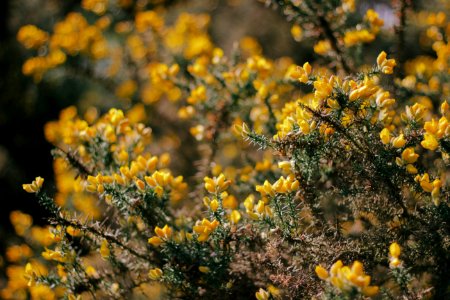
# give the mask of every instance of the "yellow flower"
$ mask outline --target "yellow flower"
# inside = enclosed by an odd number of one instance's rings
[[[226,191],[221,194],[222,198],[222,202],[223,208],[230,209],[236,209],[238,205],[238,202],[235,196],[233,195],[228,195]]]
[[[12,211],[10,214],[10,219],[11,223],[13,226],[17,235],[22,236],[30,229],[33,223],[33,220],[31,216],[27,214],[25,214],[19,211]]]
[[[47,248],[46,249],[45,247],[46,251],[42,252],[42,257],[47,260],[53,260],[64,263],[65,262],[69,261],[69,259],[68,255],[59,251],[60,250],[54,251]]]
[[[324,268],[322,266],[318,265],[317,267],[316,265],[315,271],[317,275],[320,279],[325,280],[329,277],[329,275],[328,271]]]
[[[434,135],[427,133],[424,134],[424,139],[421,143],[422,147],[429,150],[433,151],[437,149],[439,145],[439,144]]]
[[[198,268],[200,272],[204,273],[208,273],[210,272],[210,268],[206,266],[199,266],[199,268]]]
[[[187,102],[192,105],[200,103],[206,101],[207,97],[206,91],[206,87],[204,85],[200,85],[191,91],[191,94],[189,98],[188,96]]]
[[[389,144],[390,140],[390,133],[389,129],[385,128],[380,132],[380,138],[383,144]]]
[[[29,193],[37,193],[41,188],[43,184],[44,180],[42,177],[36,177],[34,181],[30,184],[23,184],[22,186],[25,191]]]
[[[441,185],[442,185],[440,180],[435,180],[433,183],[433,189],[431,193],[433,202],[437,207],[440,203],[440,197],[439,199],[440,189]]]
[[[66,232],[70,235],[75,237],[80,235],[81,234],[81,230],[79,229],[77,229],[72,226],[68,226],[66,229]]]
[[[291,34],[295,41],[300,41],[303,35],[303,31],[301,27],[297,24],[294,24],[291,28]]]
[[[160,238],[156,236],[152,237],[148,239],[148,243],[156,247],[160,246],[163,242],[164,241]]]
[[[395,99],[389,98],[390,97],[390,93],[386,91],[387,92],[380,92],[377,96],[375,102],[376,103],[378,108],[384,108],[392,105],[395,103]]]
[[[420,185],[424,191],[431,193],[434,189],[433,183],[430,182],[429,175],[428,173],[424,173],[422,176],[418,175],[415,178],[416,181],[419,182]]]
[[[437,132],[439,128],[439,122],[435,120],[437,119],[433,119],[430,121],[428,121],[424,123],[424,127],[425,131],[429,134],[435,135]]]
[[[367,43],[371,42],[375,39],[375,35],[367,30],[365,29],[361,29],[363,30],[358,30],[350,31],[346,32],[344,36],[344,43],[346,47],[350,47],[360,43]]]
[[[137,178],[135,180],[135,184],[140,191],[145,191],[145,185],[144,181],[141,180]]]
[[[271,296],[275,298],[276,299],[280,299],[281,297],[281,293],[280,289],[270,284],[267,287],[268,292],[272,295]]]
[[[305,62],[307,63],[304,63],[303,67],[299,67],[298,65],[297,69],[290,74],[291,77],[298,80],[303,83],[307,83],[309,79],[309,75],[311,74],[312,69],[310,64],[308,63],[310,62]]]
[[[38,48],[44,44],[48,39],[48,33],[40,29],[33,25],[25,25],[19,29],[17,36],[17,40],[22,44],[28,49],[34,48]]]
[[[330,40],[320,40],[315,44],[313,48],[315,53],[319,54],[320,55],[324,55],[331,51],[332,49],[331,45],[329,41]]]
[[[138,12],[136,15],[135,20],[135,25],[138,32],[143,32],[150,28],[153,30],[160,30],[164,25],[164,21],[156,12],[152,11],[146,11],[142,12]]]
[[[127,80],[123,82],[116,88],[115,93],[117,96],[118,97],[124,99],[131,99],[132,95],[133,96],[137,89],[137,85],[135,81],[133,80]]]
[[[218,227],[219,223],[216,219],[212,222],[206,219],[201,220],[203,221],[197,221],[196,225],[194,226],[193,227],[193,231],[197,233],[199,235],[198,237],[198,241],[200,242],[204,242],[208,239],[210,234]]]
[[[98,272],[97,271],[93,266],[89,265],[85,268],[85,271],[88,277],[94,278],[98,278],[99,276]]]
[[[408,164],[406,167],[407,172],[410,174],[417,174],[418,172],[417,168],[413,165],[412,164]]]
[[[320,100],[328,97],[332,94],[334,81],[334,77],[333,76],[327,81],[326,81],[322,78],[315,81],[314,83],[314,87],[315,91],[314,94],[316,98]]]
[[[405,141],[404,136],[405,135],[401,134],[400,135],[392,140],[392,145],[396,148],[402,148],[406,143],[406,139]]]
[[[237,210],[233,210],[230,215],[230,220],[233,224],[237,224],[240,220],[241,219],[241,215],[239,211]]]
[[[162,270],[158,268],[154,268],[149,271],[148,275],[151,280],[157,280],[161,278],[163,274],[163,272]]]
[[[277,193],[290,193],[299,189],[299,181],[294,179],[296,178],[291,174],[286,179],[282,176],[272,185],[272,189]]]
[[[24,244],[20,245],[16,245],[10,246],[6,249],[6,257],[9,262],[19,263],[22,259],[25,259],[30,257],[34,254],[33,253],[31,249],[28,245]]]
[[[82,5],[83,9],[94,12],[95,14],[100,15],[104,14],[107,8],[108,1],[106,0],[83,0],[82,3]]]
[[[393,73],[393,69],[396,65],[396,61],[393,59],[387,59],[387,55],[386,52],[383,51],[378,55],[377,60],[377,65],[381,72],[385,74],[391,74]]]
[[[349,99],[350,101],[354,101],[358,99],[366,99],[370,97],[375,94],[378,90],[378,87],[372,79],[368,77],[365,77],[364,80],[357,85],[351,85],[352,89],[352,90],[349,95]]]
[[[170,228],[167,224],[162,228],[156,226],[154,232],[155,230],[156,235],[161,238],[168,239],[172,236],[172,231],[171,226]]]
[[[419,103],[415,103],[413,106],[406,106],[405,111],[405,115],[402,115],[402,119],[405,120],[405,119],[413,121],[419,121],[423,119],[425,113],[427,108],[423,105]]]
[[[270,296],[269,292],[262,288],[260,288],[258,292],[255,293],[256,299],[259,300],[268,300]]]
[[[256,191],[260,193],[262,197],[269,195],[269,196],[273,197],[275,196],[275,192],[272,186],[269,182],[270,181],[265,180],[264,184],[262,185],[258,185],[255,187]]]
[[[371,277],[365,274],[363,269],[363,265],[361,262],[357,261],[354,262],[351,267],[342,265],[344,264],[340,260],[335,263],[331,267],[329,272],[326,271],[324,267],[318,266],[315,269],[316,273],[318,277],[329,282],[344,293],[348,293],[356,289],[361,293],[366,296],[372,297],[376,295],[379,290],[377,286],[370,286]]]
[[[401,260],[400,262],[399,257],[401,253],[401,249],[399,245],[395,242],[390,245],[389,249],[390,259],[389,257],[390,262],[390,266],[391,268],[395,268],[399,266],[401,264]]]
[[[209,205],[210,209],[214,212],[216,212],[219,206],[219,201],[218,203],[217,199],[215,199],[211,201]]]
[[[362,293],[366,296],[368,297],[372,297],[378,294],[379,292],[379,287],[377,286],[367,286],[362,289]]]
[[[110,254],[110,251],[108,243],[106,239],[104,241],[103,239],[100,249],[100,253],[103,259],[105,259],[109,258]]]
[[[214,178],[206,177],[204,179],[205,185],[204,185],[206,190],[210,193],[219,193],[224,191],[228,188],[231,183],[231,181],[226,179],[223,173],[222,173],[217,177],[212,177]]]
[[[379,30],[378,28],[384,25],[384,20],[380,18],[379,17],[378,13],[372,9],[368,9],[366,13],[365,18],[370,24],[374,31],[378,31]]]
[[[399,257],[401,252],[401,249],[399,245],[395,242],[394,242],[390,245],[389,250],[389,254],[393,257]]]
[[[414,148],[410,147],[408,148],[406,148],[402,153],[402,159],[407,163],[411,164],[416,162],[419,156],[419,155],[414,152]]]
[[[450,106],[448,102],[444,100],[444,103],[443,101],[440,107],[440,110],[442,114],[443,115],[444,115],[450,111]]]
[[[34,286],[35,285],[36,273],[37,273],[35,269],[34,268],[31,263],[27,263],[25,269],[25,278],[28,279],[28,287]]]

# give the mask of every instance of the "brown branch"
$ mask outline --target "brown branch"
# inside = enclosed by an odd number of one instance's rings
[[[381,172],[380,167],[376,162],[376,157],[371,151],[369,145],[366,144],[365,147],[360,144],[348,134],[348,132],[338,123],[331,119],[329,116],[323,115],[318,111],[315,110],[304,104],[300,104],[302,108],[303,108],[312,113],[314,117],[326,123],[332,127],[341,134],[345,136],[365,157],[365,160],[371,163],[376,173],[381,180],[386,184],[395,200],[402,209],[402,213],[405,217],[409,217],[409,213],[400,195],[400,191],[398,189],[394,184],[390,178],[386,178]]]
[[[403,65],[406,60],[406,43],[405,39],[406,17],[406,10],[411,4],[410,0],[397,0],[398,4],[398,11],[399,25],[395,27],[395,31],[397,36],[397,57],[398,65],[396,69],[397,76],[403,76]]]
[[[59,153],[59,154],[67,159],[70,165],[76,169],[82,177],[87,177],[88,175],[92,175],[94,174],[94,170],[89,170],[88,167],[83,164],[76,156],[76,155],[68,151],[66,151],[60,147],[56,145],[54,151]]]
[[[318,15],[318,21],[323,34],[330,42],[330,44],[335,53],[338,60],[343,69],[347,74],[351,74],[353,71],[351,67],[349,65],[344,57],[342,50],[340,49],[338,41],[333,32],[328,21],[327,21],[325,17],[320,15],[319,17]]]
[[[73,220],[66,219],[60,215],[54,216],[54,220],[57,224],[65,226],[71,226],[76,229],[89,232],[95,235],[103,238],[110,242],[115,244],[124,249],[134,256],[150,262],[152,261],[151,257],[140,253],[126,245],[115,237],[107,233],[101,231],[91,226],[85,225]]]

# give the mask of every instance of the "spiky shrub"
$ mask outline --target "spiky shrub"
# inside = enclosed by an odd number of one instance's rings
[[[315,40],[316,62],[297,66],[288,58],[272,60],[262,56],[260,46],[253,39],[245,38],[228,59],[206,34],[210,16],[182,14],[172,24],[165,23],[163,15],[171,16],[171,8],[148,10],[140,2],[120,1],[116,4],[99,1],[81,1],[86,13],[71,13],[48,33],[32,25],[22,27],[17,37],[26,47],[43,50],[25,62],[23,72],[43,81],[56,71],[64,74],[77,67],[96,84],[116,92],[115,105],[128,110],[112,109],[100,117],[96,108],[88,108],[82,119],[74,106],[62,111],[59,120],[46,125],[46,138],[54,145],[56,193],[49,196],[40,177],[23,188],[34,194],[51,215],[49,230],[32,225],[31,216],[13,211],[10,219],[23,243],[8,248],[8,285],[1,291],[4,298],[184,298],[292,298],[357,299],[361,298],[396,299],[444,298],[448,296],[450,259],[448,167],[449,163],[449,48],[450,25],[444,12],[419,11],[407,1],[392,2],[399,18],[393,33],[373,9],[359,14],[353,1],[265,1],[286,15],[293,24],[291,32],[295,40]],[[407,37],[415,40],[419,34],[423,49],[434,51],[432,56],[418,55],[405,60]],[[388,56],[379,46],[395,52]]]

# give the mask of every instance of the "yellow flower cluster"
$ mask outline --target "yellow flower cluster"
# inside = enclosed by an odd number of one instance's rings
[[[177,21],[173,27],[167,29],[164,36],[164,43],[167,48],[177,54],[182,54],[185,58],[190,59],[204,54],[209,55],[213,49],[213,45],[206,30],[210,21],[210,17],[206,14],[192,15],[184,13],[179,16]]]
[[[378,68],[385,74],[391,74],[393,73],[393,69],[396,65],[396,61],[393,59],[387,59],[387,55],[383,50],[378,56],[376,61],[377,63]]]
[[[22,68],[24,75],[32,75],[39,80],[48,71],[66,62],[66,53],[70,55],[76,55],[80,53],[84,53],[95,59],[105,58],[108,53],[108,49],[106,40],[101,31],[110,23],[106,18],[93,25],[89,25],[87,21],[82,14],[73,12],[67,15],[65,19],[55,24],[52,36],[32,25],[26,25],[20,29],[17,38],[25,47],[34,49],[45,46],[47,48],[46,55],[41,55],[27,59]],[[95,5],[91,8],[103,6],[96,1],[82,1],[90,5]]]
[[[220,193],[224,191],[230,186],[231,182],[232,181],[226,180],[225,175],[221,173],[218,177],[211,178],[209,177],[205,177],[204,180],[205,184],[205,188],[210,194]]]
[[[439,205],[440,201],[439,197],[440,193],[440,190],[443,185],[443,182],[438,178],[437,177],[434,181],[430,182],[429,173],[425,173],[421,175],[417,175],[414,180],[419,183],[423,190],[428,193],[431,193],[432,199],[435,205]]]
[[[48,41],[48,33],[40,29],[33,25],[26,25],[22,27],[21,27],[17,34],[17,40],[28,49],[37,49]]]
[[[142,12],[138,12],[135,17],[135,26],[138,32],[144,32],[149,29],[156,30],[154,31],[159,31],[164,25],[164,20],[154,11],[144,11]]]
[[[379,290],[378,286],[370,286],[371,277],[365,274],[363,268],[363,264],[358,261],[353,262],[352,267],[344,266],[342,261],[338,259],[331,267],[329,271],[328,271],[320,265],[315,268],[315,271],[318,277],[331,283],[335,287],[344,293],[352,293],[355,289],[361,293],[365,296],[372,297],[377,295]]]
[[[107,55],[107,48],[106,41],[102,33],[101,24],[93,25],[89,25],[86,19],[80,13],[70,13],[64,20],[54,25],[54,32],[50,39],[50,46],[53,50],[59,48],[64,50],[71,55],[75,55],[81,52],[85,52],[95,59],[101,59]]]
[[[345,33],[344,40],[345,46],[350,47],[351,47],[358,44],[365,43],[369,43],[375,40],[375,34],[370,32],[366,29],[361,29],[363,30],[359,30],[349,31]]]
[[[131,123],[121,110],[112,109],[102,118],[96,121],[94,116],[95,123],[90,126],[88,122],[77,117],[77,111],[75,107],[69,107],[61,112],[59,121],[51,122],[47,123],[45,127],[45,135],[48,141],[56,145],[67,145],[64,147],[69,147],[76,150],[84,163],[92,162],[92,158],[89,152],[89,148],[85,147],[86,142],[93,143],[97,137],[111,144],[108,149],[116,159],[118,164],[122,163],[126,155],[123,151],[128,151],[131,159],[144,152],[145,147],[149,144],[151,137],[151,129],[139,123],[135,124]]]
[[[50,51],[48,55],[43,57],[34,57],[27,59],[24,63],[22,68],[22,72],[26,75],[33,75],[36,80],[40,80],[45,72],[62,64],[66,61],[66,56],[64,52],[58,49],[55,49]]]
[[[200,242],[204,242],[207,241],[211,233],[214,232],[219,225],[220,224],[216,219],[212,221],[212,222],[207,219],[203,219],[202,221],[197,221],[196,225],[194,226],[193,227],[193,231],[198,234],[197,240]]]
[[[26,244],[8,246],[6,257],[10,264],[6,267],[6,272],[8,279],[8,283],[0,291],[0,297],[3,299],[26,299],[28,289],[32,299],[56,299],[64,296],[65,290],[63,286],[57,285],[52,288],[47,285],[35,282],[39,276],[47,276],[49,272],[48,266],[41,261],[33,256],[33,250]],[[40,249],[35,246],[47,247],[60,240],[60,236],[56,228],[33,226],[33,222],[31,216],[14,210],[10,215],[10,219],[15,229],[16,233],[35,249]],[[63,260],[68,257],[59,252],[46,249],[42,256],[45,258],[59,260]]]
[[[91,11],[98,15],[103,15],[107,9],[108,4],[108,0],[83,0],[81,4],[82,8],[86,10]]]
[[[300,185],[298,180],[296,180],[294,175],[290,174],[286,179],[282,175],[275,183],[271,184],[266,180],[263,185],[256,185],[256,191],[260,193],[263,198],[268,196],[273,197],[277,194],[288,194],[294,192],[298,190]]]
[[[148,239],[148,243],[156,247],[160,246],[163,243],[168,240],[172,237],[172,228],[171,228],[167,225],[166,225],[162,228],[156,226],[155,229],[156,236],[152,237]]]
[[[274,215],[273,214],[271,207],[267,205],[266,204],[263,200],[259,200],[257,204],[255,205],[254,203],[255,199],[253,195],[250,195],[245,199],[244,204],[247,213],[251,219],[256,220],[262,220],[266,218],[270,218]]]
[[[439,144],[438,142],[439,140],[450,136],[450,125],[448,120],[444,115],[439,120],[433,119],[431,121],[425,122],[424,127],[425,132],[423,141],[421,143],[422,147],[429,150],[434,151],[438,148]],[[448,103],[444,102],[442,106],[447,106],[448,108]]]
[[[79,117],[75,106],[62,110],[58,121],[48,123],[45,128],[46,139],[56,146],[54,164],[56,191],[54,200],[58,210],[55,227],[33,227],[31,217],[18,211],[10,215],[14,228],[23,241],[8,248],[6,258],[13,265],[7,268],[8,284],[1,292],[4,298],[35,297],[81,299],[86,293],[74,288],[81,284],[97,298],[134,297],[135,290],[144,289],[146,282],[126,285],[116,270],[117,263],[133,278],[146,278],[154,281],[150,285],[182,298],[215,297],[225,291],[231,295],[242,293],[241,286],[263,286],[254,294],[258,300],[286,297],[317,296],[320,290],[299,291],[299,287],[317,287],[318,278],[304,271],[318,261],[316,247],[322,247],[325,260],[354,250],[355,256],[373,252],[375,246],[386,240],[385,231],[403,241],[402,232],[412,232],[406,243],[418,243],[417,252],[411,253],[415,260],[421,250],[431,253],[435,245],[427,245],[420,239],[425,236],[417,229],[417,207],[427,209],[437,222],[424,218],[420,226],[438,227],[448,201],[448,179],[449,103],[450,87],[448,83],[449,29],[445,14],[427,14],[421,45],[435,53],[434,57],[420,56],[410,61],[396,60],[383,51],[367,67],[362,44],[374,42],[385,23],[372,8],[359,18],[353,0],[323,6],[302,1],[277,1],[284,13],[296,23],[290,29],[294,40],[316,38],[313,48],[328,65],[323,67],[312,61],[297,67],[291,58],[268,59],[255,39],[244,36],[227,58],[230,47],[217,48],[208,33],[210,15],[182,13],[177,17],[161,8],[151,10],[159,1],[130,1],[82,0],[80,12],[70,12],[47,33],[30,24],[18,31],[17,39],[26,47],[39,53],[24,63],[23,72],[39,79],[49,70],[64,64],[67,56],[75,56],[89,67],[82,75],[94,79],[95,91],[88,89],[79,108],[85,108],[93,102],[102,107],[85,109],[84,118]],[[328,270],[321,266],[315,268],[316,275],[346,297],[374,297],[380,293],[358,260],[346,267],[340,259]],[[394,242],[388,247],[391,273],[409,271],[401,267],[400,246]],[[32,183],[22,185],[25,191],[41,196],[42,178],[38,177]],[[111,92],[113,104],[99,101],[103,89]],[[114,105],[131,109],[111,109],[101,116],[99,112]],[[376,279],[379,260],[370,262]],[[77,251],[79,239],[90,251]],[[427,272],[439,269],[432,258]],[[52,267],[40,271],[35,261]],[[55,280],[54,290],[41,282]],[[401,293],[415,294],[408,284]],[[280,268],[279,255],[290,268]],[[444,230],[430,233],[445,239]],[[299,251],[298,245],[303,244],[312,251]],[[266,268],[267,264],[278,267],[276,273]],[[401,292],[386,291],[393,299]],[[264,150],[255,153],[254,145]]]
[[[379,17],[378,13],[372,9],[368,9],[364,18],[370,23],[370,26],[373,32],[377,33],[384,24],[384,20],[380,18]]]
[[[62,263],[70,262],[73,258],[73,255],[70,255],[70,257],[67,253],[63,252],[59,249],[53,250],[45,248],[47,249],[43,252],[42,253],[42,257],[47,260],[53,260]]]

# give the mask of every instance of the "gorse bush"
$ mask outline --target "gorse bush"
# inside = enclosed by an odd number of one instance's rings
[[[228,55],[212,41],[207,28],[215,20],[208,15],[179,12],[183,5],[166,1],[126,1],[82,0],[81,8],[69,13],[47,32],[32,25],[23,26],[17,34],[18,41],[36,54],[23,64],[23,73],[43,82],[59,76],[90,77],[91,88],[113,102],[107,105],[63,109],[58,120],[45,125],[46,138],[53,146],[56,191],[39,177],[22,188],[33,194],[50,213],[49,227],[33,226],[32,216],[16,211],[10,217],[19,240],[6,251],[8,283],[0,292],[4,299],[141,299],[145,298],[264,299],[444,299],[450,296],[450,211],[449,202],[450,104],[450,27],[447,1],[435,2],[432,11],[409,1],[394,1],[381,7],[392,14],[389,27],[374,9],[365,10],[351,1],[265,1],[267,6],[286,16],[294,40],[313,46],[315,59],[297,66],[291,58],[268,59],[255,39],[244,37]]]

